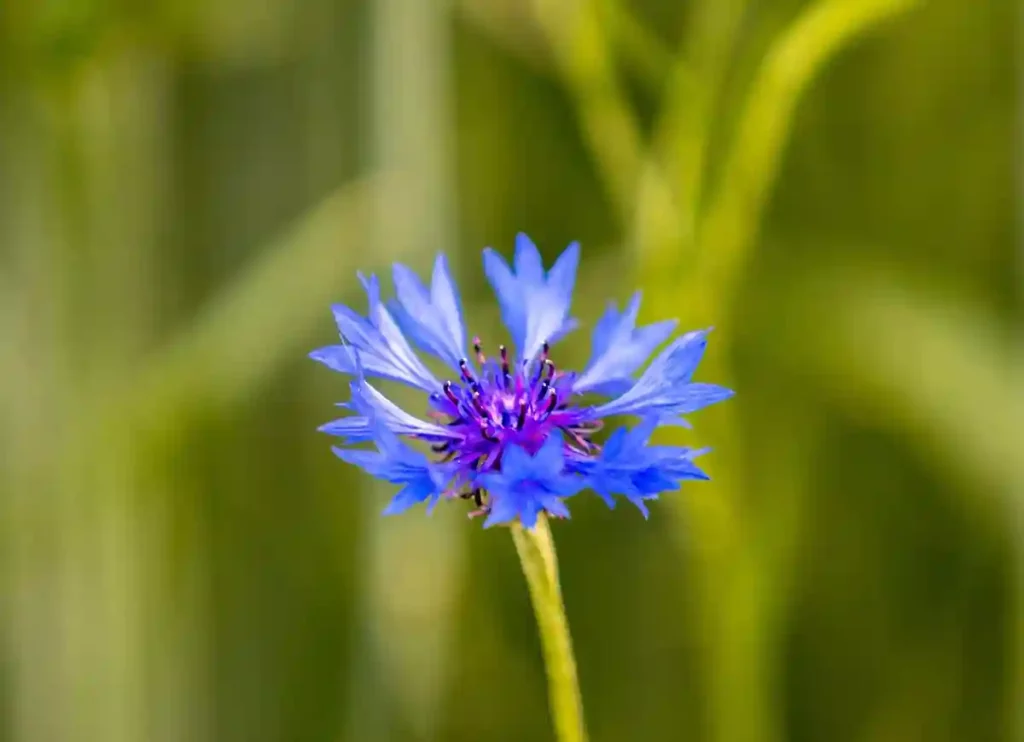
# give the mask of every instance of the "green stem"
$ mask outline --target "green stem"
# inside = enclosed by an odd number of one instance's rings
[[[512,534],[528,585],[539,629],[548,681],[549,700],[557,742],[585,742],[586,738],[578,681],[570,634],[559,583],[556,552],[546,517],[541,513],[534,529],[527,530],[517,524],[512,526]]]

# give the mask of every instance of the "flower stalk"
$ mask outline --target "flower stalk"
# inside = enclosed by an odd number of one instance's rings
[[[518,522],[511,525],[512,534],[529,590],[539,630],[548,683],[550,711],[558,742],[585,742],[586,736],[576,667],[565,609],[561,594],[555,548],[546,516],[541,513],[532,529],[523,528]]]

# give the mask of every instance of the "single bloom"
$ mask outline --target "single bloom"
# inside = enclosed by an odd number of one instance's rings
[[[402,486],[384,513],[395,514],[421,502],[432,508],[441,498],[472,500],[486,527],[517,521],[532,529],[540,513],[568,519],[566,498],[588,489],[613,507],[616,495],[630,501],[647,517],[646,501],[679,488],[684,480],[708,479],[693,460],[707,450],[650,444],[652,432],[662,425],[689,425],[683,416],[732,396],[731,389],[691,380],[706,348],[708,330],[694,331],[677,337],[655,353],[675,333],[675,320],[638,327],[639,291],[621,312],[612,302],[593,330],[591,359],[580,373],[558,369],[551,357],[551,346],[578,325],[569,312],[580,252],[578,244],[572,243],[547,271],[531,239],[520,233],[511,265],[489,247],[483,253],[484,271],[493,289],[513,344],[488,357],[478,337],[472,339],[472,355],[466,354],[466,331],[460,297],[443,254],[436,258],[429,287],[409,268],[396,264],[393,269],[394,300],[382,302],[378,277],[359,275],[370,304],[366,317],[342,304],[332,307],[342,343],[312,351],[311,358],[350,377],[351,399],[340,405],[353,413],[320,428],[340,441],[334,453],[375,477]],[[428,409],[423,416],[413,415],[392,402],[367,380],[375,378],[401,382],[426,392]],[[617,428],[601,446],[593,438],[611,415],[637,418],[634,428]],[[414,348],[437,358],[451,369],[451,378],[440,380],[428,369]]]

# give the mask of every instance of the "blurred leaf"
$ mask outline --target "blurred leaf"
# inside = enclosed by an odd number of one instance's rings
[[[623,223],[627,223],[634,209],[635,189],[639,178],[642,161],[642,146],[639,125],[617,77],[607,29],[602,25],[599,10],[594,0],[534,0],[538,21],[548,38],[549,44],[577,106],[584,134],[601,176]]]
[[[190,406],[233,403],[247,397],[280,366],[306,351],[307,331],[319,321],[329,324],[329,304],[338,299],[339,288],[350,285],[355,270],[368,267],[364,246],[368,244],[375,198],[394,185],[394,180],[378,176],[340,188],[259,253],[259,257],[196,318],[193,325],[167,344],[144,368],[133,399],[152,421],[181,408],[187,400]],[[399,257],[384,246],[375,251],[373,263],[383,265]]]
[[[662,112],[655,131],[655,149],[661,159],[686,213],[682,219],[691,226],[701,208],[706,157],[715,111],[738,39],[747,7],[747,0],[721,0],[720,2],[699,4],[692,11],[695,17],[687,20],[681,49],[672,64]]]
[[[765,204],[777,174],[781,155],[791,129],[798,102],[812,79],[841,48],[859,34],[915,4],[916,0],[822,0],[809,8],[773,43],[752,83],[733,143],[728,150],[719,189],[712,197],[698,224],[699,270],[688,273],[691,299],[695,308],[694,317],[699,323],[720,321],[718,308],[730,299],[736,280],[756,237]]]
[[[624,63],[630,66],[643,83],[651,90],[660,91],[673,62],[673,55],[671,50],[661,38],[639,18],[634,14],[634,9],[621,0],[598,0],[598,9],[603,25],[607,27],[614,47],[620,54]]]
[[[967,511],[994,506],[1019,519],[1024,513],[1024,473],[1019,460],[1024,421],[1024,355],[996,333],[997,322],[985,311],[960,301],[914,289],[892,277],[864,272],[851,267],[832,277],[815,279],[810,297],[799,303],[819,307],[819,321],[831,327],[829,334],[816,334],[784,347],[799,351],[799,360],[816,383],[823,385],[853,416],[877,423],[893,423],[903,426],[934,460],[968,484],[963,493],[986,493],[989,502],[964,502]]]

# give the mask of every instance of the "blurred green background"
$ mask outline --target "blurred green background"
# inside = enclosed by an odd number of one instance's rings
[[[736,387],[736,399],[695,415],[696,430],[663,433],[716,451],[704,461],[715,479],[664,496],[647,523],[626,505],[610,513],[596,497],[576,498],[572,520],[555,528],[592,740],[738,742],[978,742],[1024,738],[1021,541],[1024,536],[1024,415],[1014,165],[1016,3],[997,0],[451,0],[157,0],[12,0],[0,9],[0,735],[15,742],[551,740],[538,637],[510,538],[498,528],[484,533],[459,504],[393,519],[378,516],[390,492],[337,461],[316,429],[348,395],[345,381],[304,357],[336,339],[329,302],[362,303],[354,271],[387,272],[395,259],[425,270],[438,249],[451,255],[473,331],[500,343],[499,321],[479,261],[485,244],[510,253],[515,232],[528,231],[550,261],[573,238],[585,248],[574,311],[587,325],[557,348],[561,366],[585,363],[589,329],[606,301],[644,289],[646,320],[676,315],[684,328],[716,326],[699,378]],[[423,402],[400,392],[412,412]]]

